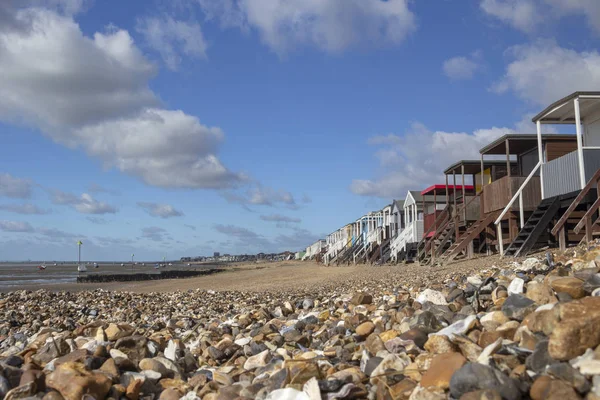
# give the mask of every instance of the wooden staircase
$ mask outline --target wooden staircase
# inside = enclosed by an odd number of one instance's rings
[[[560,209],[561,199],[559,195],[555,197],[543,200],[527,221],[513,242],[505,250],[504,255],[517,257],[527,255],[533,248],[537,246],[542,235],[546,232],[548,227]]]
[[[417,245],[417,258],[421,264],[428,263],[431,258],[431,251],[437,239],[438,234],[443,231],[451,220],[450,215],[450,208],[448,205],[438,216],[433,224],[424,232],[423,236]],[[429,235],[433,232],[433,235]],[[436,227],[438,227],[436,231]]]
[[[487,214],[484,218],[480,219],[471,225],[442,255],[440,259],[441,263],[447,263],[451,261],[455,258],[468,247],[472,240],[479,236],[480,233],[493,222],[500,215],[500,211]]]
[[[389,253],[390,244],[390,240],[389,238],[385,240],[379,245],[375,246],[368,260],[368,262],[372,264],[377,262],[378,261],[383,258],[383,256],[386,251]],[[384,261],[382,259],[382,264]]]
[[[360,238],[356,240],[353,244],[349,246],[344,250],[341,251],[335,259],[336,265],[340,265],[339,264],[347,261],[353,256],[355,251],[361,247],[363,246],[363,245],[362,235]]]
[[[566,211],[555,225],[551,231],[553,235],[558,236],[559,245],[561,250],[565,250],[567,246],[567,238],[568,224],[575,215],[577,211],[576,210],[592,189],[596,190],[595,200],[591,206],[585,212],[582,217],[575,217],[577,223],[573,231],[576,235],[583,229],[585,229],[585,233],[582,239],[589,243],[592,240],[594,232],[594,228],[600,221],[600,217],[593,219],[600,207],[600,168],[588,182],[585,187],[581,190]]]

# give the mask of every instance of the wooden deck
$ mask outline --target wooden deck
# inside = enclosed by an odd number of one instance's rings
[[[485,186],[483,190],[483,210],[485,214],[504,209],[522,184],[526,179],[526,177],[514,176],[510,177],[506,176]],[[540,178],[534,175],[523,191],[523,203],[524,211],[532,211],[536,209],[541,200]],[[513,203],[511,210],[515,211],[519,210],[519,204],[518,200]]]

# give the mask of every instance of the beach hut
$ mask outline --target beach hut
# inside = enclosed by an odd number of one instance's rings
[[[474,178],[479,182],[481,190],[478,194],[480,203],[480,217],[467,228],[442,255],[438,261],[448,262],[460,256],[468,256],[472,254],[474,246],[479,250],[491,251],[496,247],[499,251],[503,242],[513,242],[519,234],[519,227],[523,227],[527,219],[536,213],[535,219],[542,210],[547,210],[545,203],[536,214],[542,200],[540,178],[536,165],[538,137],[531,134],[507,134],[495,140],[481,149],[480,174]],[[555,157],[568,153],[574,144],[574,135],[547,134],[541,137],[542,144],[549,149]],[[502,157],[505,164],[504,168],[498,163],[490,164],[491,157],[496,161]]]
[[[404,229],[398,234],[393,239],[391,243],[391,257],[392,261],[396,262],[409,259],[411,252],[416,249],[418,243],[423,235],[423,209],[424,205],[423,198],[420,191],[415,191],[409,190],[403,203],[404,217]]]
[[[418,258],[420,263],[426,264],[439,259],[446,250],[459,238],[464,234],[471,225],[479,220],[481,216],[481,203],[480,198],[483,188],[482,183],[487,184],[494,180],[506,175],[507,163],[502,160],[495,160],[485,161],[482,167],[480,160],[461,160],[451,165],[444,170],[445,180],[445,185],[438,189],[439,193],[445,196],[446,202],[444,208],[436,217],[434,224],[426,224],[424,236],[418,247]],[[469,243],[466,249],[467,256],[471,256],[475,250],[481,251],[484,241],[480,235]],[[510,167],[513,174],[517,174],[517,165],[516,161],[510,161]],[[478,246],[474,250],[474,244]]]
[[[582,240],[589,242],[593,237],[598,221],[600,174],[600,92],[576,92],[551,104],[532,119],[537,128],[534,159],[530,162],[534,165],[528,177],[519,187],[505,210],[524,197],[524,194],[532,184],[537,184],[532,177],[537,176],[539,181],[541,202],[534,214],[525,223],[521,217],[521,229],[518,235],[505,250],[503,240],[498,244],[503,255],[523,255],[540,243],[540,237],[550,229],[551,239],[557,240],[561,250],[569,245],[578,243]],[[569,137],[568,142],[550,145],[547,139],[550,135],[542,135],[542,127],[546,124],[575,125],[575,135],[563,135]]]

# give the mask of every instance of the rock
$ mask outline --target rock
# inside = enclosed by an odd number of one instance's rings
[[[464,319],[456,322],[453,324],[435,333],[429,335],[442,335],[446,336],[452,340],[455,335],[462,335],[469,331],[473,327],[477,320],[477,317],[474,315],[470,315]]]
[[[270,354],[269,350],[265,350],[260,353],[255,355],[248,358],[244,364],[244,369],[249,370],[253,370],[257,368],[265,366],[269,362],[271,358],[271,354]]]
[[[556,360],[562,361],[571,359],[584,353],[589,348],[594,348],[600,344],[600,329],[596,328],[600,325],[600,315],[596,314],[588,317],[584,315],[580,318],[576,318],[564,319],[557,323],[550,337],[548,348],[550,356]]]
[[[360,293],[361,292],[354,294],[354,295],[350,301],[352,304],[356,305],[371,304],[373,300],[373,298],[370,294],[366,293]]]
[[[137,366],[142,359],[147,357],[147,340],[144,336],[138,335],[120,338],[115,344],[115,349],[120,351],[127,355],[127,358]]]
[[[525,272],[529,272],[533,270],[539,269],[540,265],[542,264],[541,261],[535,258],[526,258],[528,259],[524,260],[522,264],[516,268],[514,268],[518,271]]]
[[[536,379],[530,389],[530,395],[533,400],[575,400],[580,398],[569,384],[560,380],[554,380],[547,376],[541,376]]]
[[[447,305],[445,297],[441,292],[430,289],[426,289],[417,296],[416,301],[422,304],[428,302],[438,305]]]
[[[531,355],[527,357],[526,362],[527,368],[537,373],[541,373],[545,371],[546,367],[554,362],[550,355],[548,351],[548,341],[544,340],[537,343],[535,347],[534,351]]]
[[[534,302],[530,299],[524,296],[517,294],[513,294],[508,297],[502,306],[502,311],[508,318],[516,320],[521,321],[526,315],[535,310],[536,307]]]
[[[459,400],[502,400],[502,398],[498,391],[487,389],[483,389],[485,390],[480,390],[467,393],[462,395]]]
[[[106,336],[108,341],[115,341],[124,337],[132,335],[135,329],[128,324],[121,323],[121,324],[110,323],[105,331]]]
[[[403,333],[399,337],[403,340],[409,340],[414,342],[418,347],[422,349],[427,341],[428,337],[427,333],[423,330],[418,328],[413,328]]]
[[[532,281],[527,284],[527,288],[526,297],[532,300],[536,303],[541,305],[557,301],[554,297],[550,288],[544,284],[534,281]]]
[[[92,372],[85,370],[81,364],[68,362],[57,367],[56,370],[46,377],[46,386],[55,389],[67,400],[80,400],[85,393],[97,399],[103,399],[109,391],[111,387],[111,381],[108,377],[101,373]]]
[[[365,337],[371,334],[375,329],[375,325],[370,321],[366,321],[358,326],[355,331],[357,335],[364,337]]]
[[[179,392],[171,388],[167,388],[166,390],[162,391],[160,395],[159,400],[179,400],[181,396]]]
[[[455,372],[450,381],[450,394],[455,398],[459,398],[464,394],[483,389],[496,390],[504,400],[516,400],[521,398],[521,394],[517,383],[511,378],[496,370],[491,367],[475,363],[467,363],[462,368]]]
[[[381,378],[376,376],[387,374],[388,376],[390,372],[395,372],[400,373],[404,371],[405,367],[409,365],[411,361],[408,356],[404,355],[389,354],[382,360],[372,373],[371,383],[375,384],[381,379],[386,380],[385,376]]]
[[[576,278],[570,277],[563,277],[553,280],[550,286],[558,293],[566,293],[574,299],[578,299],[585,296],[585,291],[583,287],[584,283],[582,280]]]
[[[423,388],[435,387],[443,389],[448,389],[452,375],[464,365],[468,361],[459,353],[442,353],[444,354],[439,354],[434,357],[429,368],[425,374],[424,374],[420,384]]]
[[[431,335],[428,339],[424,345],[424,349],[429,352],[435,354],[450,353],[455,352],[458,350],[457,346],[452,343],[446,336],[438,335]]]
[[[560,379],[568,383],[578,392],[582,394],[587,393],[590,389],[590,384],[586,378],[574,368],[567,363],[556,363],[549,365],[546,369],[546,373],[550,376]]]
[[[142,371],[149,370],[159,373],[163,377],[167,377],[170,375],[168,369],[161,363],[153,359],[145,358],[140,361],[139,367]],[[171,376],[172,378],[172,373]]]
[[[291,388],[286,388],[284,389],[278,389],[272,392],[267,396],[265,400],[313,400],[306,394],[298,390]]]
[[[518,277],[513,279],[507,289],[507,291],[509,295],[516,294],[521,294],[523,293],[524,285],[524,280]]]

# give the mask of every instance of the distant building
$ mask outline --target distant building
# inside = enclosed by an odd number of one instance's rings
[[[214,255],[212,255],[216,258],[220,257],[220,252],[214,252]]]

